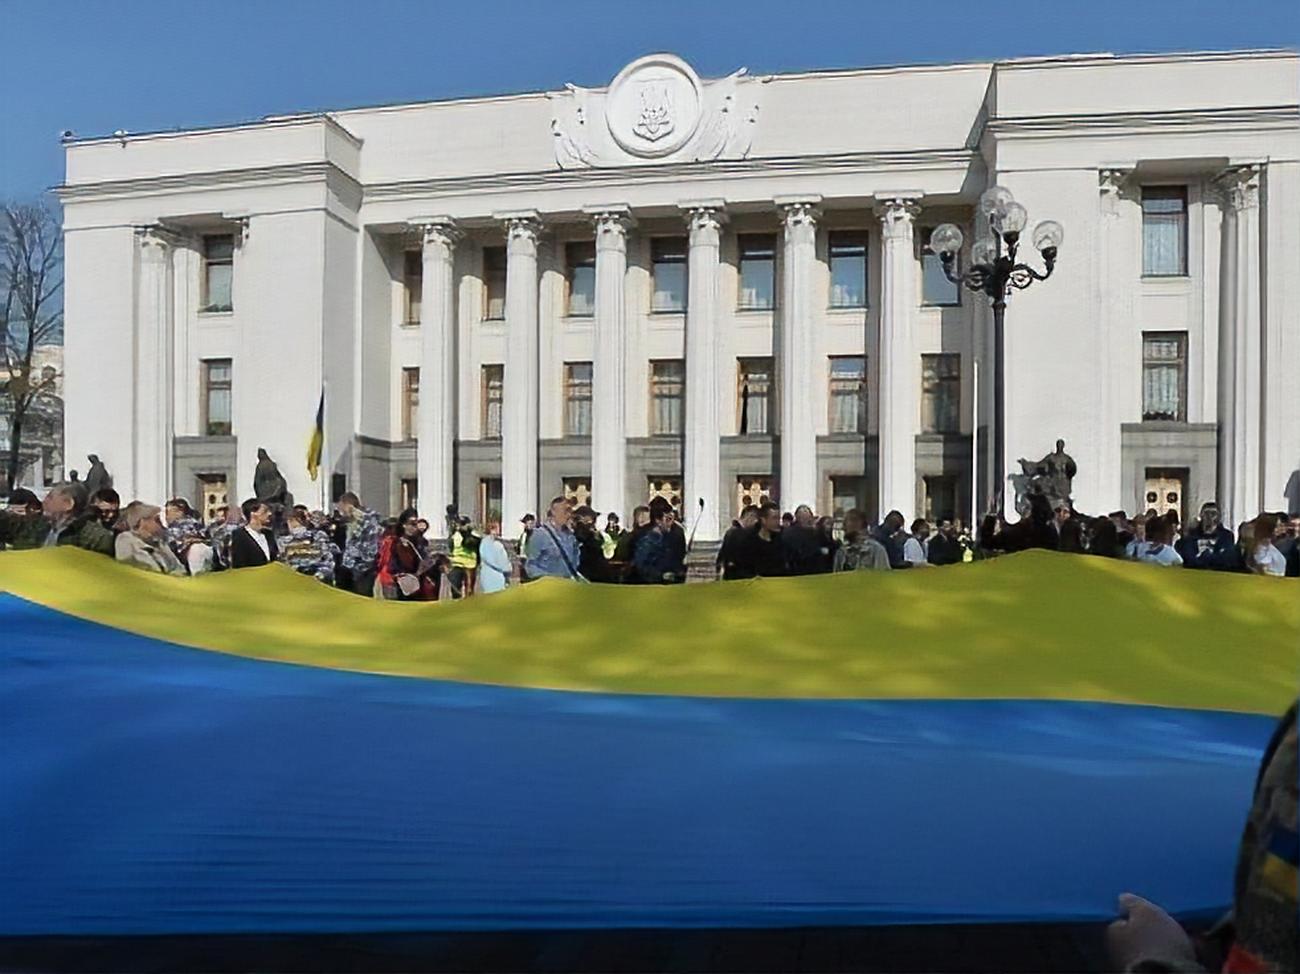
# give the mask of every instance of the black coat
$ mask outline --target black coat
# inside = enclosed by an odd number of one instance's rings
[[[757,527],[749,531],[741,543],[737,545],[736,552],[733,557],[731,572],[728,577],[734,579],[744,579],[756,577],[778,577],[788,574],[785,548],[782,543],[781,534],[773,535],[770,541],[763,541]]]
[[[231,568],[259,567],[277,559],[278,551],[273,533],[269,529],[262,532],[268,543],[270,560],[264,555],[260,547],[250,535],[246,527],[241,526],[231,536]]]

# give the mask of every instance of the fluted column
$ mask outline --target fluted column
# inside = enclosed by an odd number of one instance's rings
[[[1222,264],[1219,381],[1219,492],[1225,522],[1232,528],[1261,512],[1263,500],[1261,479],[1262,445],[1262,350],[1259,195],[1262,166],[1254,165],[1230,169],[1217,182],[1224,204]]]
[[[606,207],[589,211],[595,225],[596,251],[595,284],[595,323],[593,365],[592,482],[593,504],[600,511],[626,512],[626,320],[624,287],[627,263],[627,232],[632,223],[627,207]]]
[[[506,324],[508,337],[507,341],[502,412],[502,483],[503,525],[517,525],[525,513],[536,512],[539,504],[538,491],[539,397],[538,238],[541,227],[536,212],[501,214],[507,234]]]
[[[420,504],[432,524],[443,524],[446,507],[454,501],[454,462],[456,383],[457,369],[455,327],[454,248],[461,235],[450,218],[439,218],[419,224],[422,231],[422,287],[420,317],[421,341],[419,410],[417,420],[417,473]]]
[[[819,216],[816,206],[821,197],[785,198],[774,200],[782,210],[784,223],[781,307],[781,335],[778,392],[780,396],[780,495],[783,507],[790,510],[803,503],[819,509],[816,440],[815,370],[819,367],[815,341],[817,304],[813,293],[813,278],[816,259],[816,222]]]
[[[720,453],[721,417],[719,301],[721,201],[708,201],[685,205],[689,230],[688,280],[688,302],[686,322],[686,341],[685,436],[683,517],[691,524],[698,522],[695,532],[696,540],[713,541],[721,538],[720,485]]]
[[[915,440],[919,427],[920,360],[915,351],[914,328],[918,301],[913,221],[920,207],[912,197],[888,197],[878,200],[876,210],[882,224],[882,289],[878,359],[879,419],[879,518],[896,509],[909,519],[916,513],[916,459]]]
[[[172,495],[173,371],[173,296],[172,252],[178,238],[158,225],[136,229],[139,248],[139,260],[135,339],[135,378],[133,435],[134,439],[131,492],[135,497],[160,505]]]

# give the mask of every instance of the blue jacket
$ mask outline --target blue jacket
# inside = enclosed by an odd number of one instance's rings
[[[564,578],[579,578],[578,569],[580,554],[577,540],[571,530],[543,522],[532,533],[527,543],[525,569],[527,576],[532,579],[548,576]]]
[[[1175,547],[1187,568],[1221,571],[1241,571],[1243,567],[1241,557],[1235,543],[1233,533],[1228,528],[1220,526],[1212,536],[1204,535],[1199,525],[1193,525]]]

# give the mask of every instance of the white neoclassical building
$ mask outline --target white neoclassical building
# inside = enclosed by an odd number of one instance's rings
[[[392,509],[414,497],[435,518],[448,503],[481,517],[500,511],[508,525],[562,490],[624,513],[656,492],[680,498],[701,539],[716,538],[743,501],[767,494],[783,504],[967,516],[999,478],[986,461],[994,361],[987,299],[952,285],[925,246],[930,226],[954,221],[975,239],[974,201],[995,182],[1066,231],[1055,275],[1011,298],[1006,324],[1007,458],[1042,457],[1061,437],[1078,464],[1075,503],[1091,512],[1220,500],[1233,518],[1300,505],[1300,131],[1295,52],[1250,52],[1122,57],[1103,55],[702,79],[680,58],[657,54],[632,62],[606,86],[275,117],[244,125],[74,140],[66,147],[66,406],[68,455],[100,454],[127,496],[247,497],[259,447],[273,455],[300,500],[353,488],[377,508]],[[324,387],[327,477],[309,480],[304,455]]]

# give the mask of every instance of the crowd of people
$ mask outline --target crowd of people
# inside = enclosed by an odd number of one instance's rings
[[[435,543],[430,522],[412,508],[388,519],[345,492],[329,512],[252,500],[217,511],[207,524],[184,497],[171,498],[161,508],[138,500],[124,505],[112,486],[89,495],[83,482],[53,486],[42,500],[26,489],[13,491],[0,515],[0,546],[18,549],[71,544],[145,570],[179,576],[255,567],[278,561],[299,573],[360,595],[399,601],[430,601],[501,591],[511,585],[549,576],[595,583],[670,584],[685,582],[692,541],[670,502],[660,497],[632,511],[631,525],[560,496],[553,499],[540,520],[528,514],[508,545],[496,520],[479,526],[449,507]],[[726,580],[868,570],[914,570],[966,562],[1005,552],[1042,548],[1202,570],[1300,576],[1300,517],[1265,513],[1231,531],[1213,501],[1203,505],[1195,522],[1184,530],[1175,511],[1089,517],[1035,494],[1019,522],[1008,523],[991,512],[974,533],[954,518],[907,520],[896,510],[874,525],[861,510],[848,510],[840,520],[816,515],[807,504],[785,513],[772,501],[745,507],[722,539],[714,568]]]

